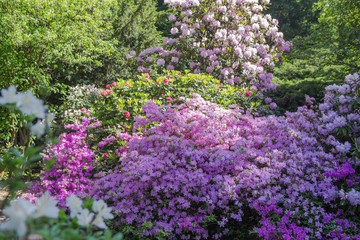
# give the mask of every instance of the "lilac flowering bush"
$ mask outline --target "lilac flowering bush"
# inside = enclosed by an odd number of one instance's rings
[[[91,117],[83,117],[80,121],[78,120],[73,124],[66,125],[64,128],[71,131],[62,134],[57,142],[48,146],[43,154],[43,160],[45,164],[50,166],[40,173],[40,181],[34,182],[26,196],[29,199],[33,201],[42,193],[47,190],[59,202],[60,206],[64,204],[65,198],[72,194],[75,194],[81,196],[85,196],[89,193],[91,184],[94,179],[94,174],[93,169],[96,162],[95,155],[87,141],[89,130],[101,126],[100,122]]]
[[[308,106],[300,107],[297,112],[281,117],[272,116],[258,117],[237,107],[225,109],[220,105],[205,100],[200,94],[192,93],[192,98],[181,98],[177,104],[159,104],[155,101],[147,101],[142,107],[142,113],[135,117],[129,112],[125,117],[134,117],[133,133],[119,131],[104,138],[98,120],[86,117],[65,128],[75,131],[61,135],[59,142],[49,147],[44,155],[45,161],[54,160],[53,167],[41,174],[42,182],[35,185],[29,198],[36,197],[36,193],[48,190],[63,205],[65,198],[72,193],[83,196],[87,195],[104,200],[114,209],[115,217],[110,225],[136,239],[158,238],[163,239],[246,239],[254,238],[277,239],[359,239],[360,190],[359,161],[359,74],[346,76],[346,84],[339,86],[328,86],[323,104],[315,105],[312,98],[307,97]],[[103,161],[94,153],[105,150],[103,157],[112,161]],[[99,159],[103,163],[112,163],[105,167],[99,167]],[[268,104],[273,101],[268,98],[264,102]],[[170,84],[171,79],[161,84]]]
[[[150,72],[165,69],[172,70],[181,70],[190,69],[195,73],[208,73],[231,84],[241,83],[249,87],[252,86],[256,87],[261,91],[275,88],[276,84],[271,84],[272,74],[268,71],[273,68],[275,62],[282,63],[282,51],[289,51],[291,43],[284,41],[282,33],[278,32],[278,21],[269,15],[264,15],[262,11],[270,1],[266,0],[259,1],[249,0],[231,0],[215,1],[193,0],[189,1],[173,0],[165,1],[174,12],[169,17],[169,21],[174,24],[171,33],[174,37],[163,39],[163,47],[158,46],[144,50],[138,54],[132,50],[127,56],[129,63],[134,65],[141,72]]]
[[[193,98],[180,105],[159,106],[149,100],[143,108],[146,117],[135,117],[134,129],[142,129],[143,134],[130,136],[126,134],[128,143],[119,154],[119,166],[97,182],[93,189],[93,195],[107,200],[113,207],[118,216],[114,223],[124,231],[140,238],[150,237],[188,239],[227,238],[248,239],[253,231],[262,239],[357,239],[360,233],[358,220],[350,215],[359,213],[356,207],[359,199],[358,182],[352,181],[353,190],[341,188],[338,179],[349,176],[356,177],[359,173],[352,167],[349,156],[339,157],[339,152],[329,150],[315,131],[323,120],[312,109],[302,108],[296,113],[287,117],[257,117],[247,114],[240,114],[239,109],[227,110],[207,101],[195,94]],[[345,207],[355,202],[355,207],[352,212],[344,213]]]

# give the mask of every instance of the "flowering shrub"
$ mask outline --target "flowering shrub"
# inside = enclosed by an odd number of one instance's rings
[[[356,178],[358,174],[351,166],[342,164],[350,159],[345,157],[339,158],[337,152],[328,151],[313,130],[317,123],[304,127],[306,115],[300,112],[294,117],[254,117],[248,114],[240,115],[239,109],[227,110],[207,101],[195,94],[193,99],[187,99],[184,104],[177,105],[159,106],[150,100],[142,107],[146,117],[135,117],[134,129],[143,129],[143,136],[128,136],[128,143],[120,155],[119,166],[97,182],[93,190],[93,196],[107,200],[111,204],[118,216],[117,220],[120,227],[140,238],[146,236],[183,239],[232,238],[248,239],[250,231],[255,230],[258,235],[265,239],[306,239],[310,238],[331,239],[356,239],[360,233],[358,223],[340,209],[345,198],[356,204],[359,198],[357,190],[349,192],[341,190],[337,179],[351,175]],[[251,211],[253,215],[252,222],[243,222],[243,218],[248,218],[245,213]],[[353,186],[357,189],[359,183],[354,181]],[[352,214],[359,214],[356,207]]]
[[[85,85],[83,86],[75,86],[70,88],[69,93],[64,100],[64,104],[62,106],[63,111],[63,115],[62,115],[64,123],[74,123],[74,118],[81,117],[84,111],[90,109],[94,102],[101,100],[99,95],[100,89],[95,87],[94,85]]]
[[[116,215],[112,225],[137,238],[148,238],[183,239],[234,238],[247,239],[257,237],[267,239],[359,239],[360,232],[358,219],[360,202],[359,149],[359,74],[346,76],[346,85],[327,87],[324,102],[317,107],[309,96],[305,99],[311,107],[300,107],[296,113],[287,113],[286,117],[257,117],[236,107],[227,109],[204,99],[198,94],[190,92],[193,98],[185,98],[174,103],[174,96],[162,96],[160,104],[155,100],[146,102],[142,108],[143,113],[134,118],[133,135],[120,131],[99,140],[93,139],[95,135],[87,136],[87,131],[100,126],[99,122],[92,123],[93,118],[86,118],[67,127],[77,132],[62,135],[59,144],[49,147],[45,159],[56,157],[53,169],[42,174],[45,185],[34,187],[34,193],[44,187],[54,194],[59,192],[59,202],[64,205],[64,199],[71,193],[82,195],[90,194],[98,199],[105,199],[113,208]],[[112,160],[112,164],[99,179],[94,180],[94,154],[89,147],[112,150],[103,154],[103,158]],[[107,88],[104,101],[109,101],[119,91],[115,87],[128,89],[140,83],[120,81]],[[126,111],[120,115],[126,119],[136,115],[133,111]],[[170,84],[175,80],[170,77],[158,84]],[[146,74],[144,84],[149,84],[151,76]],[[242,95],[251,97],[252,93],[244,91]],[[66,172],[69,167],[76,166],[72,172]],[[61,180],[71,178],[77,182]],[[271,99],[265,99],[265,103],[271,103]],[[189,92],[185,91],[183,96],[188,96]],[[170,103],[165,105],[162,101]]]
[[[150,100],[154,101],[157,105],[180,104],[182,97],[189,97],[195,92],[199,94],[209,101],[218,103],[222,106],[227,107],[238,107],[243,110],[255,112],[259,105],[255,90],[240,89],[236,87],[222,84],[220,81],[208,75],[202,74],[184,74],[174,71],[166,71],[161,75],[153,74],[141,75],[137,81],[129,80],[119,80],[115,85],[102,91],[103,99],[95,101],[91,107],[93,115],[101,121],[104,127],[107,126],[114,129],[108,133],[113,135],[118,131],[131,131],[134,117],[141,114],[142,107],[144,103]]]
[[[209,73],[218,78],[225,80],[229,83],[242,83],[248,86],[253,85],[261,91],[267,89],[274,89],[275,85],[271,84],[272,76],[267,70],[274,68],[274,62],[282,62],[282,51],[289,51],[291,44],[284,41],[282,33],[278,32],[277,26],[278,22],[269,15],[264,16],[262,12],[264,8],[271,1],[267,0],[258,1],[244,0],[206,1],[200,0],[183,1],[175,0],[169,0],[165,2],[177,13],[169,16],[169,21],[174,23],[171,33],[175,38],[165,38],[163,42],[164,47],[159,46],[147,49],[138,54],[132,50],[127,56],[129,62],[135,65],[140,72],[150,72],[165,68],[169,70],[176,70],[192,69],[194,73]]]
[[[48,146],[43,155],[43,162],[51,167],[40,173],[40,181],[34,182],[27,195],[27,198],[34,201],[40,193],[46,190],[50,192],[50,193],[62,206],[66,197],[72,194],[83,196],[87,195],[90,189],[89,188],[93,180],[93,173],[92,171],[96,160],[94,159],[95,155],[90,146],[86,140],[88,130],[94,128],[101,126],[100,122],[91,117],[83,117],[81,121],[77,121],[73,124],[66,125],[65,129],[73,130],[75,132],[64,133],[60,136],[58,142]]]

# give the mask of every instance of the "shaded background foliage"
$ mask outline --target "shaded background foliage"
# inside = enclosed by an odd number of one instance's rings
[[[273,0],[267,12],[279,20],[279,28],[284,34],[286,40],[290,40],[294,45],[290,52],[285,55],[285,63],[281,66],[277,66],[274,70],[274,81],[280,85],[276,91],[267,94],[279,105],[281,114],[287,111],[295,111],[297,107],[305,104],[305,93],[316,98],[317,103],[324,97],[322,92],[327,85],[334,84],[341,84],[345,76],[360,69],[360,2],[349,0]]]

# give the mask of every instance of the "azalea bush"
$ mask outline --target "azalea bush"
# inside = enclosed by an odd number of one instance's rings
[[[114,223],[120,229],[138,238],[152,237],[157,238],[204,239],[210,238],[250,238],[252,233],[264,239],[304,239],[311,238],[334,239],[356,239],[360,232],[358,218],[359,206],[358,131],[359,120],[357,109],[349,106],[358,106],[359,76],[355,74],[347,77],[347,85],[328,87],[324,105],[320,103],[320,113],[314,112],[315,104],[309,108],[303,107],[293,114],[289,113],[287,117],[257,117],[247,114],[240,114],[239,109],[224,109],[196,95],[179,105],[160,106],[150,100],[142,107],[146,117],[135,117],[134,129],[142,129],[142,135],[120,135],[129,142],[119,153],[119,166],[99,180],[92,193],[96,197],[106,199],[112,206],[118,216]],[[329,131],[321,130],[329,121],[327,110],[332,109],[332,114],[346,114],[349,123],[336,125]],[[351,128],[354,132],[349,135],[342,131],[345,126]],[[339,133],[337,143],[330,134]],[[348,143],[345,137],[357,139]],[[335,115],[330,121],[340,122]],[[307,101],[312,104],[313,99],[308,97]],[[329,143],[334,145],[329,149]]]
[[[96,201],[89,199],[83,201],[74,195],[70,195],[66,200],[70,215],[67,215],[65,209],[59,209],[57,206],[57,201],[52,198],[48,191],[37,200],[35,205],[28,201],[23,199],[13,200],[8,207],[4,208],[4,214],[10,218],[9,220],[0,225],[0,239],[6,239],[18,237],[23,237],[26,239],[31,236],[41,237],[41,239],[91,239],[118,240],[122,239],[122,233],[114,234],[108,230],[104,220],[113,218],[111,211],[103,200]]]
[[[314,103],[314,99],[307,97],[308,106],[304,106],[298,109],[297,113],[287,113],[288,117],[293,119],[294,124],[299,128],[309,131],[313,136],[317,136],[324,146],[330,151],[338,154],[337,157],[341,159],[345,157],[350,157],[355,166],[359,166],[360,150],[359,152],[360,131],[359,127],[360,119],[360,114],[359,110],[360,104],[360,84],[359,73],[354,73],[356,74],[346,76],[344,85],[331,85],[325,88],[325,93],[324,102],[316,106]]]
[[[40,180],[32,182],[32,187],[28,189],[26,197],[34,202],[46,189],[63,207],[65,198],[72,194],[85,197],[89,193],[91,184],[94,178],[94,173],[93,169],[97,162],[95,158],[95,154],[92,150],[87,140],[94,135],[89,136],[89,130],[101,126],[101,123],[93,118],[84,116],[73,124],[66,125],[64,128],[68,131],[59,136],[58,141],[53,144],[49,144],[42,154],[44,164],[50,166],[39,174]]]
[[[89,114],[96,114],[96,109],[82,111],[74,123],[67,126],[68,132],[61,137],[59,143],[50,146],[45,154],[45,162],[53,162],[51,167],[41,175],[43,182],[34,188],[34,193],[48,190],[55,196],[62,206],[66,206],[65,200],[71,193],[83,197],[89,195],[97,199],[104,199],[114,210],[114,218],[109,225],[131,238],[140,239],[152,238],[167,239],[222,239],[231,238],[246,239],[258,237],[265,239],[304,239],[311,238],[334,239],[356,239],[360,232],[360,223],[358,219],[360,199],[359,152],[359,74],[346,76],[346,84],[339,86],[334,85],[327,88],[323,104],[316,105],[313,98],[307,97],[308,106],[300,107],[296,113],[289,113],[284,117],[269,116],[259,117],[232,104],[225,108],[219,104],[206,100],[199,94],[185,90],[177,101],[167,101],[163,95],[161,100],[147,100],[141,108],[142,113],[135,117],[133,112],[123,113],[126,119],[134,117],[131,133],[115,126],[114,133],[108,134],[98,120]],[[151,79],[152,75],[143,75],[143,82],[117,82],[101,92],[105,105],[122,99],[116,98],[117,90],[123,91],[122,96],[133,87],[140,92],[142,84],[152,83],[155,94],[162,94],[162,87],[171,89],[171,81],[186,82],[192,75]],[[266,104],[274,105],[269,98],[264,98]]]
[[[196,73],[208,73],[231,84],[237,83],[256,87],[261,91],[277,87],[271,83],[272,75],[268,73],[274,66],[275,62],[282,63],[282,52],[290,49],[291,43],[284,41],[282,33],[278,32],[278,21],[262,13],[269,0],[256,1],[244,0],[206,1],[198,0],[185,1],[173,0],[167,0],[167,4],[175,12],[169,16],[169,22],[174,23],[170,33],[175,37],[163,39],[163,47],[157,46],[138,53],[132,51],[126,56],[131,64],[141,72],[161,71],[164,67],[169,70],[180,70],[191,69]]]

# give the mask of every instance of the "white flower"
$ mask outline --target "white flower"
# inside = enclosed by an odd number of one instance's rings
[[[16,105],[19,109],[19,110],[25,114],[30,115],[34,114],[36,117],[41,118],[45,118],[45,112],[47,108],[48,107],[43,105],[43,101],[35,97],[31,91],[28,91],[24,93],[19,93],[16,98]]]
[[[97,200],[99,201],[94,201],[92,208],[94,212],[98,213],[98,215],[105,219],[113,219],[113,214],[111,213],[112,209],[108,207],[106,203],[102,200]]]
[[[15,103],[16,101],[17,94],[16,93],[16,87],[12,85],[6,90],[7,89],[2,89],[1,91],[2,97],[0,97],[0,105],[2,105],[10,103]]]
[[[54,119],[55,118],[55,114],[51,113],[48,113],[46,116],[45,121],[48,126],[51,127],[51,123]]]
[[[102,229],[106,229],[107,227],[103,219],[100,215],[97,215],[93,222],[91,223],[98,227]]]
[[[26,221],[27,217],[31,216],[34,212],[36,208],[32,203],[24,199],[19,199],[17,200],[13,200],[10,204],[10,206],[6,207],[3,212],[4,214],[10,218],[10,220],[0,225],[0,230],[16,230],[17,233],[20,237],[25,235],[27,231]]]
[[[50,218],[58,218],[59,216],[59,210],[56,205],[58,201],[57,201],[51,197],[48,191],[43,194],[43,196],[36,201],[37,208],[36,209],[33,217],[36,218],[44,216]]]
[[[77,216],[76,215],[78,222],[78,224],[82,226],[88,226],[91,222],[94,216],[94,213],[89,213],[91,212],[87,209],[81,209],[81,210]]]
[[[31,125],[30,131],[31,129],[31,134],[34,136],[41,137],[45,132],[45,124],[41,121],[38,120],[36,124],[32,126]]]
[[[70,217],[72,218],[76,216],[77,214],[83,210],[82,207],[82,200],[77,197],[77,196],[73,194],[66,198],[67,202],[66,206],[68,206],[69,207],[71,212]]]

